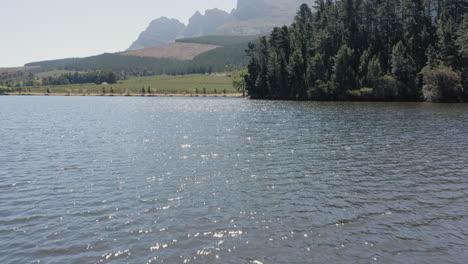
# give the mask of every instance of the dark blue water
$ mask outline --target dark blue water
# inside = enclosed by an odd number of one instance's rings
[[[468,105],[368,103],[314,103],[268,102],[219,98],[9,97],[0,97],[0,263],[253,263],[465,263],[468,255]]]

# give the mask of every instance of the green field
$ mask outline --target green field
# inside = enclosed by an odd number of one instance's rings
[[[228,93],[237,93],[232,84],[231,76],[223,75],[218,75],[213,74],[209,75],[192,75],[170,76],[158,76],[134,78],[128,80],[120,81],[116,84],[108,85],[84,84],[78,84],[54,86],[47,86],[25,87],[27,92],[36,93],[46,93],[49,87],[51,93],[89,94],[102,94],[104,87],[106,94],[110,93],[111,87],[114,91],[114,94],[141,94],[144,87],[147,92],[149,87],[154,94],[195,94],[198,88],[199,94],[203,94],[203,88],[205,88],[207,94],[214,94],[216,89],[216,94],[222,94],[224,90]]]

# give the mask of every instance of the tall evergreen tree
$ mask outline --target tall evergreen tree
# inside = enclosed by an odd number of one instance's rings
[[[268,92],[273,98],[277,98],[279,97],[280,89],[280,65],[279,58],[277,53],[272,53],[270,57],[269,56],[268,67],[268,82],[269,92]]]
[[[324,64],[322,56],[320,54],[316,54],[315,56],[310,58],[308,63],[307,72],[307,80],[308,96],[313,99],[323,99],[325,96],[324,90],[323,92],[321,85],[327,82],[327,69],[325,64]]]
[[[468,14],[466,14],[463,20],[460,24],[457,31],[457,39],[456,43],[459,53],[463,59],[468,59]],[[467,66],[466,64],[463,65]]]
[[[358,49],[360,45],[360,35],[359,35],[357,10],[355,5],[357,1],[355,0],[343,0],[340,11],[341,15],[341,19],[340,20],[342,24],[342,35],[344,40],[344,44],[354,50]]]
[[[408,47],[408,51],[414,59],[419,71],[422,69],[426,60],[425,52],[429,44],[430,44],[427,39],[429,27],[430,18],[426,17],[425,9],[424,7],[423,0],[402,0],[402,17],[403,37],[405,42]]]
[[[439,59],[444,62],[445,65],[456,68],[459,64],[458,59],[458,54],[456,44],[456,26],[455,22],[452,18],[448,18],[442,19],[442,18],[437,21],[437,31],[438,41],[437,45],[439,52]]]
[[[368,73],[369,65],[371,58],[371,53],[370,49],[368,49],[364,51],[361,56],[360,61],[359,71],[360,81],[361,86],[365,87],[369,85],[368,78]]]
[[[402,97],[402,99],[410,100],[414,100],[417,95],[417,91],[415,89],[415,84],[417,71],[415,67],[415,62],[408,50],[401,40],[394,47],[392,53],[392,72],[396,79],[399,83],[399,93]]]
[[[289,65],[289,73],[291,92],[288,99],[306,99],[306,74],[304,64],[304,57],[301,51],[302,50],[298,48],[294,50],[294,51],[291,57]]]
[[[246,51],[247,55],[251,58],[247,67],[248,69],[248,73],[245,77],[246,86],[250,96],[253,98],[257,98],[259,97],[258,93],[257,80],[260,73],[260,66],[258,58],[257,45],[253,42],[249,43],[248,48]]]
[[[346,45],[343,45],[338,52],[335,58],[335,64],[333,70],[333,80],[336,85],[336,95],[339,97],[343,97],[346,92],[353,90],[357,88],[357,84],[355,72],[352,66],[353,54],[355,52]]]
[[[468,14],[466,14],[463,20],[458,29],[457,34],[457,40],[456,42],[461,62],[462,81],[463,85],[465,91],[466,99],[468,99]]]
[[[305,55],[309,54],[309,50],[311,47],[313,36],[312,17],[312,13],[310,9],[307,4],[302,4],[295,18],[295,20],[292,26],[293,34],[292,41],[297,47],[301,49],[301,54]]]
[[[369,86],[375,89],[376,88],[381,84],[381,81],[384,74],[380,61],[380,59],[376,56],[374,56],[370,61],[368,65],[367,76],[367,82]]]

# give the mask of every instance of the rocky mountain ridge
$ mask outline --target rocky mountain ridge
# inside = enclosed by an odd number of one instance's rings
[[[140,34],[139,38],[132,44],[128,50],[136,50],[148,47],[163,45],[172,42],[178,38],[183,37],[183,33],[186,27],[183,23],[176,19],[170,19],[166,17],[162,17],[152,21],[146,30]]]
[[[131,46],[128,50],[134,50],[171,43],[179,38],[195,37],[209,35],[257,35],[267,33],[274,27],[290,24],[299,7],[302,3],[306,3],[312,6],[313,0],[238,0],[237,7],[229,13],[219,9],[214,9],[206,10],[204,15],[197,11],[190,19],[187,26],[176,19],[171,19],[164,17],[154,20],[145,31],[141,33],[139,37]]]

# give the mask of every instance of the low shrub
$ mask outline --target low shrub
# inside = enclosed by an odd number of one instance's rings
[[[431,102],[460,102],[463,100],[463,96],[464,92],[461,83],[461,74],[457,72],[452,70],[454,69],[441,65],[434,68],[426,67],[422,70],[423,80],[423,89],[422,89],[424,100]]]

